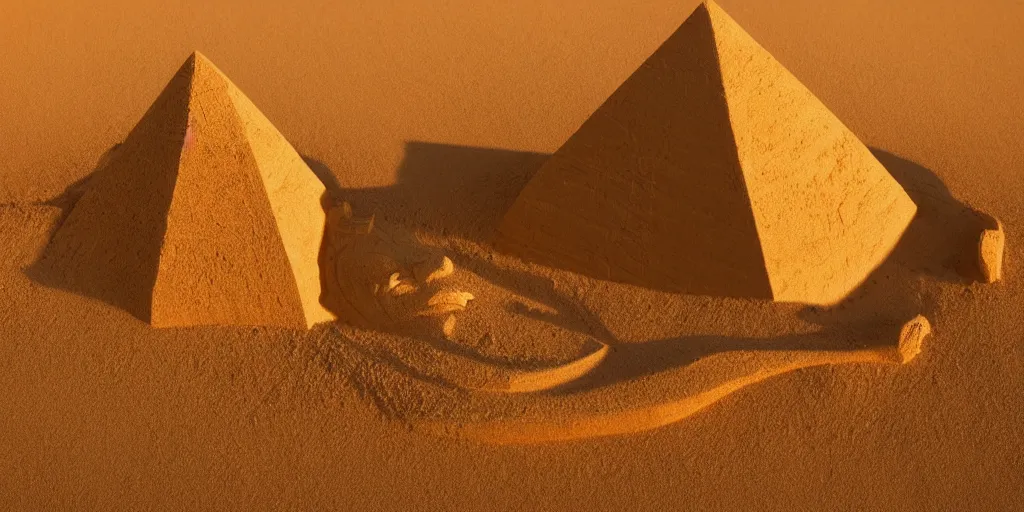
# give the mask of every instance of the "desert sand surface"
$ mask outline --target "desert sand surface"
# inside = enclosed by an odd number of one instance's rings
[[[700,510],[1011,510],[1024,508],[1024,356],[1019,265],[1024,129],[1024,3],[1013,0],[923,2],[722,0],[719,4],[854,132],[917,205],[917,213],[891,254],[852,294],[832,308],[657,291],[527,263],[490,247],[502,218],[535,172],[698,6],[696,1],[545,1],[345,2],[96,2],[7,2],[0,27],[0,342],[0,509]],[[322,323],[307,331],[268,327],[196,326],[156,330],[130,312],[85,295],[39,283],[30,270],[98,167],[124,139],[195,49],[210,58],[274,125],[325,183],[389,238],[379,244],[445,254],[455,263],[452,286],[473,294],[449,338]],[[921,314],[932,330],[912,361],[895,365],[901,325]],[[965,247],[991,252],[995,220],[1000,219],[1006,246],[1002,267],[978,267]]]

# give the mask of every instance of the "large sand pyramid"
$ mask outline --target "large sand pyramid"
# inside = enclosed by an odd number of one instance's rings
[[[220,325],[272,325],[303,328],[332,317],[321,305],[318,256],[324,234],[325,214],[320,202],[326,189],[291,146],[240,90],[201,54],[195,53],[186,61],[106,165],[95,173],[86,191],[52,239],[39,265],[59,286],[96,297],[124,308],[155,326]]]
[[[602,278],[684,293],[764,298],[818,304],[833,304],[847,295],[891,252],[915,213],[916,205],[866,148],[819,100],[713,2],[703,3],[665,43],[629,77],[536,174],[507,213],[499,230],[498,247],[536,261]]]

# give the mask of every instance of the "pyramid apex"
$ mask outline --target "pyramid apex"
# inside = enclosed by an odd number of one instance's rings
[[[715,24],[725,22],[728,24],[739,26],[736,22],[726,10],[713,0],[706,0],[701,4]]]
[[[704,0],[695,8],[694,12],[697,12],[701,10],[710,11],[715,9],[720,10],[720,6],[712,0]]]
[[[703,8],[711,16],[715,17],[723,15],[728,18],[729,16],[727,12],[716,2],[713,0],[704,0],[698,9]]]
[[[189,55],[185,62],[186,64],[195,65],[193,64],[213,65],[212,61],[203,53],[198,50],[193,50]]]
[[[698,18],[705,19],[709,21],[714,17],[714,13],[723,12],[721,8],[712,0],[705,0],[698,4],[687,18],[687,20]]]
[[[198,50],[194,50],[189,56],[188,61],[194,63],[201,63],[205,65],[212,65],[212,63],[208,57],[204,54]]]
[[[196,49],[190,55],[184,66],[191,67],[191,72],[197,75],[212,74],[220,77],[230,83],[230,81],[220,68],[209,59],[206,55]]]

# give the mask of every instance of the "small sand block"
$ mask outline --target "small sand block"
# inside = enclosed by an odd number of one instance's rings
[[[904,324],[900,331],[898,347],[898,358],[900,363],[904,364],[909,362],[915,358],[921,351],[923,341],[931,332],[931,326],[929,321],[923,315],[918,315],[913,319]]]
[[[426,308],[418,313],[421,316],[439,316],[464,310],[467,306],[469,301],[473,300],[474,296],[468,292],[440,292],[428,299]]]
[[[1002,225],[998,220],[993,219],[995,224],[995,229],[985,229],[981,232],[978,244],[978,262],[982,278],[982,282],[989,283],[993,283],[1002,279],[1002,268],[1005,239],[1005,234],[1003,230]]]
[[[432,258],[419,263],[413,267],[413,273],[418,282],[429,283],[451,276],[455,270],[454,264],[449,257],[444,256],[438,261]]]
[[[454,334],[455,329],[457,320],[455,315],[449,315],[442,325],[442,331],[445,337],[450,339]]]

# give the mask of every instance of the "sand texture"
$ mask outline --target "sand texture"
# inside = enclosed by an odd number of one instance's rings
[[[891,252],[917,210],[913,202],[870,152],[823,104],[712,1],[701,6],[583,125],[536,174],[504,218],[496,246],[538,261],[593,276],[671,291],[832,305],[846,297]]]
[[[1024,114],[1024,6],[1015,1],[729,0],[699,8],[697,1],[476,1],[139,2],[6,3],[0,33],[0,372],[0,510],[1024,510],[1024,361],[1021,272]],[[510,233],[507,214],[534,192],[542,199],[520,220],[568,230],[544,243],[566,249],[557,262],[521,257],[522,244],[494,245]],[[578,257],[594,246],[618,266],[577,268],[601,260]],[[683,172],[682,157],[696,159],[706,172]],[[592,200],[572,196],[597,177]],[[701,294],[677,293],[680,283],[706,287]]]

